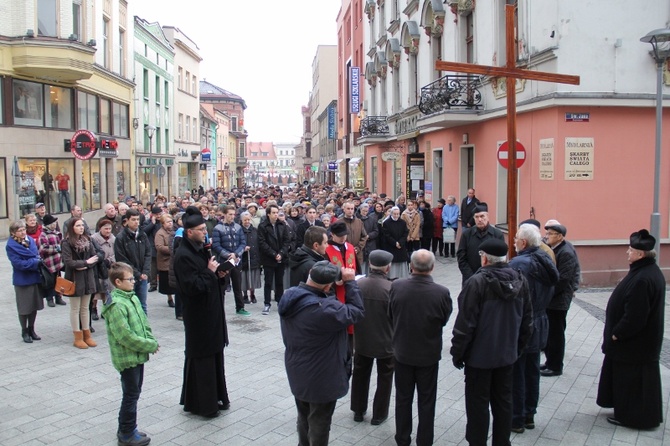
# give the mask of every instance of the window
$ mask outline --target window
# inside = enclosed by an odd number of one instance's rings
[[[125,33],[123,29],[119,29],[119,40],[118,44],[119,48],[119,73],[121,76],[125,76],[125,48],[124,44],[125,38]]]
[[[8,218],[7,193],[6,159],[4,158],[0,158],[0,218]]]
[[[155,148],[154,153],[162,153],[161,149],[162,147],[162,131],[160,127],[157,127],[155,131]]]
[[[43,126],[43,89],[42,84],[24,81],[14,80],[13,85],[14,121],[15,125]]]
[[[184,115],[180,113],[178,115],[178,127],[177,131],[178,131],[177,139],[179,140],[183,140],[183,123]]]
[[[192,94],[197,96],[198,92],[197,87],[197,78],[194,74],[192,77],[192,87],[191,92]]]
[[[183,88],[187,93],[190,86],[190,75],[189,71],[186,71],[185,74],[185,82],[184,86]]]
[[[103,18],[103,66],[108,69],[110,69],[110,43],[109,39],[110,33],[110,22],[108,18]]]
[[[97,119],[98,115],[98,107],[97,96],[80,91],[79,90],[77,99],[78,113],[78,128],[87,129],[93,132],[98,132],[98,123]]]
[[[143,97],[146,99],[150,98],[149,97],[149,78],[148,71],[147,69],[143,69]]]
[[[231,131],[237,132],[238,130],[238,117],[234,116],[232,117],[231,118]]]
[[[166,80],[164,83],[164,105],[167,109],[169,106],[169,84]]]
[[[48,214],[69,212],[75,200],[74,159],[18,158],[18,164],[20,173],[18,197],[20,215],[34,213],[35,203],[40,202],[45,203]]]
[[[101,184],[100,175],[100,158],[82,161],[82,209],[85,213],[87,211],[101,209],[100,184]]]
[[[246,156],[246,145],[244,142],[240,142],[239,144],[239,148],[238,157],[241,158],[245,158]]]
[[[160,104],[161,95],[160,92],[160,77],[157,75],[156,74],[155,81],[155,96],[156,104]]]
[[[58,37],[57,32],[57,20],[58,16],[57,7],[57,0],[38,0],[37,3],[38,35],[43,36]]]
[[[193,140],[194,142],[198,142],[197,122],[197,118],[193,117],[192,124],[192,132]]]
[[[182,87],[182,80],[183,72],[182,67],[178,67],[178,86],[177,84],[178,89],[181,89]]]
[[[110,130],[111,128],[111,101],[106,99],[100,99],[100,133],[107,134],[111,134]]]
[[[474,63],[474,21],[473,14],[469,13],[466,17],[465,23],[466,25],[466,34],[465,38],[466,52],[466,63]]]
[[[129,138],[129,106],[124,104],[120,104],[115,102],[112,104],[113,116],[113,133],[115,136]]]
[[[83,41],[83,36],[82,13],[82,9],[81,0],[75,0],[72,5],[73,23],[72,33],[78,41]]]
[[[190,116],[186,116],[185,132],[185,136],[184,140],[186,141],[190,141],[190,130],[191,120]]]
[[[115,170],[116,188],[115,194],[108,192],[107,201],[112,201],[116,196],[121,200],[130,195],[130,160],[118,160],[117,158],[114,172]],[[110,184],[108,180],[106,184]],[[108,168],[107,172],[110,172]]]
[[[0,104],[3,104],[3,87],[4,86],[0,85]],[[0,124],[2,124],[4,123],[3,116],[3,111],[1,108],[3,107],[0,107]]]

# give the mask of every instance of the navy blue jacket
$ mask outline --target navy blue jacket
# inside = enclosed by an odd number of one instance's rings
[[[34,240],[30,237],[26,236],[30,244],[29,247],[25,247],[10,237],[7,242],[6,247],[6,252],[13,268],[12,284],[16,286],[27,286],[41,283],[41,279],[38,267],[41,260]]]
[[[237,223],[228,224],[224,223],[220,223],[214,227],[212,242],[212,249],[218,260],[221,261],[226,260],[233,252],[240,260],[247,244],[245,232],[243,230],[242,226]]]
[[[346,281],[345,286],[345,304],[338,301],[334,294],[326,295],[320,290],[302,283],[296,287],[289,288],[282,297],[278,305],[278,312],[281,318],[281,330],[285,348],[285,366],[291,390],[296,399],[312,403],[325,403],[334,401],[346,395],[349,387],[349,372],[352,359],[348,353],[347,338],[347,327],[360,321],[364,315],[364,307],[358,284],[354,281]]]

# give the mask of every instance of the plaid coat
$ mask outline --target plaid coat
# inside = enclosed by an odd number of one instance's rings
[[[61,257],[61,250],[62,234],[57,230],[51,231],[44,227],[43,230],[38,239],[38,247],[40,256],[50,272],[53,273],[58,273],[65,267]]]

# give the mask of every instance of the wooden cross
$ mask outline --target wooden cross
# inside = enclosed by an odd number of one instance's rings
[[[579,85],[580,81],[579,76],[567,75],[521,69],[516,67],[516,49],[514,19],[515,5],[507,4],[505,9],[506,17],[506,65],[502,67],[443,61],[436,61],[436,70],[506,77],[507,109],[508,172],[507,185],[507,209],[508,237],[509,246],[508,257],[511,258],[515,253],[513,242],[517,231],[517,174],[516,151],[516,79],[523,79]]]

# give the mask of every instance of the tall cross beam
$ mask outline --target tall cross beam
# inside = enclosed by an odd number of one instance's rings
[[[517,231],[517,203],[518,199],[517,182],[518,172],[516,160],[516,79],[525,79],[576,85],[580,84],[579,76],[559,74],[521,69],[516,67],[516,52],[514,18],[515,5],[507,4],[505,9],[506,17],[506,63],[504,67],[489,66],[465,63],[442,61],[437,61],[435,65],[437,70],[464,73],[506,77],[507,109],[508,172],[507,185],[507,208],[508,238],[509,244],[508,257],[511,258],[515,253],[513,242]]]

